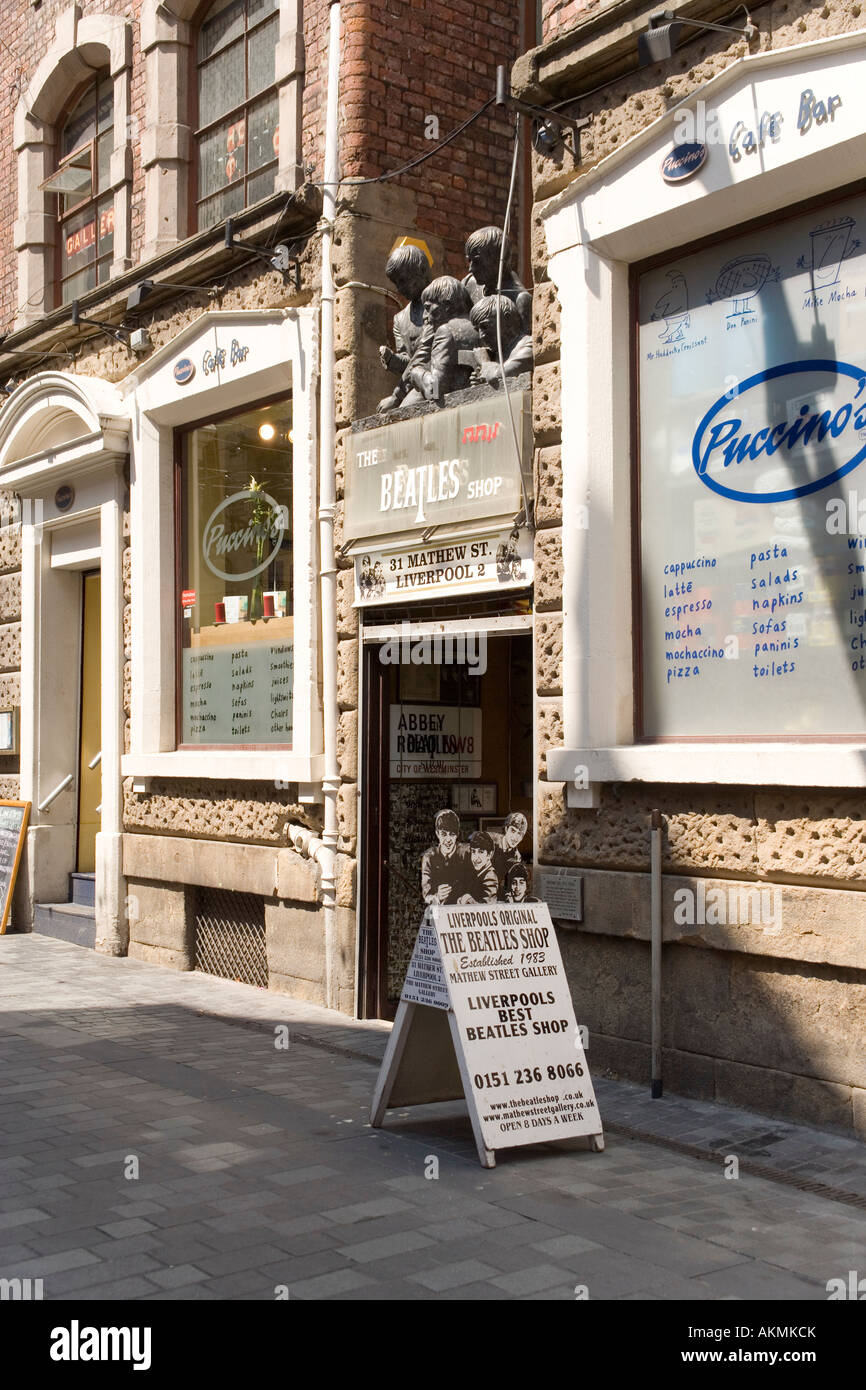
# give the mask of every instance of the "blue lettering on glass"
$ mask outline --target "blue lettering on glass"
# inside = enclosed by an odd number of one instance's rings
[[[692,447],[693,466],[701,482],[720,495],[734,500],[758,504],[775,503],[809,495],[829,486],[856,468],[866,455],[866,395],[858,407],[857,402],[866,389],[866,369],[826,358],[781,364],[749,377],[737,387],[734,400],[739,400],[749,391],[777,378],[801,374],[825,373],[834,379],[849,377],[857,386],[852,400],[819,413],[808,404],[803,405],[793,420],[784,419],[769,423],[752,433],[743,430],[743,419],[734,416],[721,420],[717,418],[733,404],[730,392],[720,397],[705,414],[694,435]],[[826,474],[791,488],[772,492],[757,492],[728,486],[709,473],[710,466],[740,466],[783,451],[782,458],[805,467],[809,461],[805,451],[810,444],[821,444],[828,436],[832,440],[844,439],[856,450],[849,459]],[[741,484],[748,482],[748,472],[737,478]]]

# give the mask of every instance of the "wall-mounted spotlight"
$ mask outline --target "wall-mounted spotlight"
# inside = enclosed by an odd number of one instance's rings
[[[290,271],[294,271],[295,287],[299,291],[301,287],[301,275],[300,262],[296,259],[292,261],[289,246],[283,242],[271,249],[263,248],[254,244],[239,240],[234,236],[233,218],[226,218],[224,247],[228,250],[240,249],[256,257],[273,269],[280,271],[285,278]]]
[[[559,112],[524,102],[510,94],[505,66],[497,66],[495,105],[503,106],[534,118],[533,146],[539,153],[550,154],[563,139],[563,128],[571,130],[574,142],[573,151],[576,162],[580,164],[580,134],[591,122],[591,117],[576,118],[563,115]]]
[[[649,66],[670,58],[678,43],[682,27],[687,26],[701,30],[710,30],[736,34],[749,40],[756,36],[758,31],[746,10],[747,24],[742,28],[705,21],[693,20],[666,10],[650,16],[647,30],[638,36],[638,66]]]
[[[144,302],[154,290],[169,289],[204,292],[211,296],[216,295],[222,287],[213,285],[209,286],[179,282],[157,281],[150,279],[144,279],[134,286],[127,296],[126,313],[141,312],[142,306]]]
[[[129,346],[130,330],[124,327],[81,315],[79,307],[79,300],[74,300],[71,306],[71,324],[75,327],[85,324],[99,328],[112,337],[118,342],[125,346]]]

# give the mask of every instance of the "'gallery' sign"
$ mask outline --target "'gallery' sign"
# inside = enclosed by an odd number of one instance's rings
[[[347,445],[344,534],[347,540],[405,532],[419,528],[516,514],[522,506],[521,471],[524,475],[524,488],[530,493],[531,427],[529,392],[510,392],[519,449],[518,459],[505,393],[468,404],[353,434]]]

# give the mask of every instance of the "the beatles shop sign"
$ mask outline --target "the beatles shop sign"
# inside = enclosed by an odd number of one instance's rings
[[[518,462],[505,394],[353,434],[347,446],[345,538],[351,540],[394,534],[448,523],[465,522],[516,514],[522,506],[520,469],[528,492],[531,485],[528,463],[531,457],[529,392],[512,392],[510,398],[517,432],[520,457]]]

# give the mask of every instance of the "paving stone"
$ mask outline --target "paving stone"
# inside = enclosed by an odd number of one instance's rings
[[[366,1286],[374,1288],[374,1282],[356,1270],[342,1269],[310,1279],[289,1283],[290,1296],[305,1299],[322,1299],[349,1292],[353,1292]]]
[[[427,1288],[436,1292],[452,1289],[497,1275],[496,1269],[477,1260],[468,1260],[438,1267],[428,1272],[409,1276],[412,1280],[422,1284]]]
[[[161,1287],[168,1289],[182,1288],[200,1282],[206,1281],[208,1276],[204,1272],[189,1263],[157,1271],[149,1276],[151,1281]]]
[[[407,1231],[342,1247],[340,1253],[353,1260],[360,1262],[366,1262],[384,1259],[390,1256],[420,1249],[433,1243],[429,1238],[422,1235],[417,1231]]]
[[[46,938],[6,936],[0,942],[7,981],[0,1035],[7,1091],[0,1099],[0,1232],[5,1228],[7,1277],[44,1277],[47,1297],[273,1300],[275,1285],[288,1284],[293,1298],[351,1300],[565,1301],[585,1282],[593,1299],[824,1298],[826,1279],[853,1269],[866,1242],[866,1213],[741,1171],[738,1183],[724,1182],[723,1167],[612,1132],[602,1156],[549,1145],[502,1155],[495,1171],[479,1169],[463,1103],[396,1113],[384,1132],[369,1129],[369,1101],[388,1031],[383,1025],[354,1024],[320,1009],[229,982],[102,956]],[[751,1155],[781,1172],[866,1192],[866,1149],[840,1137],[674,1096],[653,1105],[644,1088],[597,1078],[601,1114],[662,1141],[684,1139],[705,1151]],[[290,1022],[293,1046],[288,1058],[273,1059],[273,1017]],[[440,1157],[439,1182],[424,1179],[425,1154]],[[140,1159],[140,1179],[123,1181],[129,1154]]]

